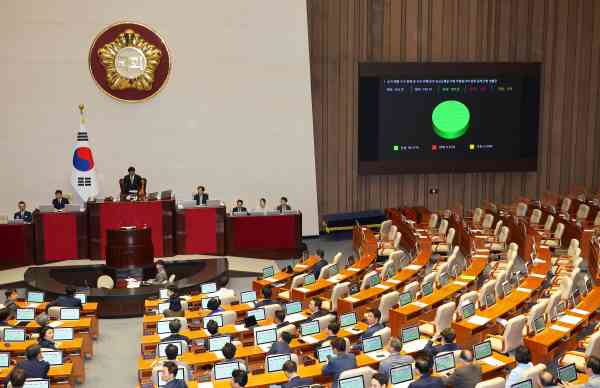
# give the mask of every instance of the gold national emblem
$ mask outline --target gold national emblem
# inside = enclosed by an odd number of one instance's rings
[[[155,78],[155,72],[160,63],[163,53],[159,48],[143,39],[141,35],[132,29],[128,28],[117,36],[115,40],[99,48],[97,52],[100,62],[106,71],[106,81],[111,90],[119,90],[134,89],[144,91],[151,91]]]

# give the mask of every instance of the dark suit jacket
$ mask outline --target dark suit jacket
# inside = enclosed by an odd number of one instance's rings
[[[290,380],[286,383],[281,385],[282,388],[294,388],[313,384],[313,380],[310,378],[302,378],[298,376],[296,376]]]
[[[320,261],[316,263],[313,269],[313,273],[315,277],[315,279],[318,279],[322,268],[325,266],[329,264],[325,259],[321,259]]]
[[[56,342],[44,339],[39,341],[39,345],[43,348],[57,349],[56,348],[55,343]]]
[[[138,191],[140,189],[141,185],[141,179],[142,179],[140,175],[135,174],[133,178],[133,183],[130,179],[129,175],[126,175],[123,179],[123,194],[127,194],[132,190]]]
[[[454,388],[474,388],[482,379],[482,373],[480,365],[476,364],[472,364],[467,366],[455,369],[453,373],[449,377],[443,378],[443,382],[448,386],[452,386]]]
[[[242,206],[243,207],[235,207],[232,209],[232,213],[243,213],[247,212],[247,210],[246,208]]]
[[[187,388],[187,384],[182,380],[173,380],[171,381],[165,385],[165,388]]]
[[[445,344],[441,345],[433,346],[433,345],[432,341],[428,341],[428,342],[424,348],[423,347],[423,352],[428,353],[432,356],[434,356],[439,353],[452,351],[459,350],[459,348],[456,343]]]
[[[383,324],[379,323],[376,323],[376,324],[370,327],[364,332],[360,335],[360,339],[365,339],[371,337],[378,331],[384,328]]]
[[[292,324],[286,321],[284,321],[280,323],[277,323],[276,328],[279,329],[284,327],[287,326],[291,325]]]
[[[263,300],[255,302],[255,308],[263,307],[267,305],[278,304],[279,304],[278,302],[271,299],[263,299]]]
[[[59,203],[59,200],[56,198],[55,197],[52,201],[52,203],[55,209],[60,210],[60,209],[64,209],[66,204],[69,204],[69,200],[63,197]]]
[[[283,341],[278,341],[274,343],[273,343],[268,353],[269,354],[291,354],[291,349],[288,343],[287,343]]]
[[[182,335],[178,333],[174,333],[160,340],[160,342],[179,341],[184,341],[189,344],[190,339],[186,336]]]
[[[61,307],[78,308],[82,308],[82,304],[80,299],[73,297],[65,295],[61,295],[54,301],[48,304],[48,307],[58,306]]]
[[[16,368],[24,369],[26,378],[37,378],[48,379],[48,372],[50,367],[49,363],[45,361],[31,360],[24,360],[17,364]]]
[[[14,220],[18,220],[20,219],[24,221],[29,223],[32,222],[32,213],[29,211],[25,210],[22,215],[20,211],[14,213]]]
[[[285,205],[283,208],[282,205],[278,205],[276,209],[281,212],[283,210],[287,211],[291,210],[291,207],[289,205]]]
[[[422,375],[421,378],[410,383],[409,388],[446,388],[441,378],[437,377],[433,377],[429,375]]]
[[[316,319],[324,316],[328,314],[329,314],[329,312],[325,310],[320,310],[310,315],[307,321],[315,320]]]
[[[199,194],[195,194],[193,197],[193,200],[196,201],[196,204],[206,204],[208,200],[209,196],[206,193],[202,194],[202,199],[198,198],[201,196]]]
[[[333,357],[322,370],[322,374],[326,376],[332,376],[333,382],[332,388],[339,388],[339,376],[343,371],[353,369],[357,367],[355,355],[349,353],[345,353],[336,357]]]

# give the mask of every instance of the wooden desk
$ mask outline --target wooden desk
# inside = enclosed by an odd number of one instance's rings
[[[8,268],[26,266],[34,264],[34,258],[35,254],[34,247],[34,225],[30,223],[24,223],[22,224],[4,224],[0,225],[0,263],[3,268]]]
[[[62,365],[51,366],[48,373],[48,376],[51,382],[51,388],[74,388],[75,384],[73,380],[73,363],[66,363]],[[0,387],[4,388],[5,387],[4,383],[7,381],[8,377],[14,368],[14,366],[6,368],[0,368]]]
[[[281,272],[276,273],[273,277],[266,279],[257,279],[252,282],[252,289],[256,292],[258,297],[262,297],[262,287],[269,286],[275,283],[290,283],[293,277],[302,273],[307,273],[311,271],[320,259],[318,256],[310,256],[308,259],[295,265],[293,269],[293,273]],[[282,289],[276,287],[273,291],[274,298]]]
[[[81,316],[91,319],[91,334],[94,339],[98,338],[100,329],[99,326],[99,321],[97,317],[98,303],[94,302],[89,302],[84,304],[80,310]],[[44,302],[39,304],[35,304],[36,315],[46,311],[49,302]],[[31,304],[23,300],[16,301],[17,307],[23,308],[27,308],[31,306]]]

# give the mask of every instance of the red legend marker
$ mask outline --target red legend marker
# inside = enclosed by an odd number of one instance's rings
[[[433,150],[431,151],[436,151],[437,149],[437,145],[433,144],[435,145],[432,145],[431,149]]]

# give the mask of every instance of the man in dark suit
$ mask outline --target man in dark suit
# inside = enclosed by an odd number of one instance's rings
[[[53,205],[56,210],[60,210],[64,209],[67,204],[69,204],[69,203],[68,199],[64,198],[63,199],[63,194],[61,189],[55,191],[55,197],[52,202]]]
[[[286,211],[290,211],[291,209],[291,208],[288,204],[288,200],[287,198],[283,196],[280,200],[280,205],[277,206],[277,211],[281,212]]]
[[[50,365],[47,361],[44,361],[41,353],[41,349],[40,345],[34,344],[27,347],[26,352],[26,357],[27,359],[17,364],[16,368],[23,369],[25,372],[26,378],[36,378],[47,379]]]
[[[423,350],[424,352],[430,354],[432,358],[439,353],[445,352],[454,351],[459,349],[457,345],[454,341],[456,336],[452,328],[445,328],[440,334],[442,340],[442,344],[434,346],[432,341],[435,337],[427,343]]]
[[[179,334],[179,333],[181,329],[181,322],[177,318],[173,319],[169,322],[169,329],[171,333],[168,337],[161,339],[161,342],[180,341],[184,341],[189,344],[190,340],[189,337]]]
[[[274,300],[272,300],[272,287],[268,285],[262,287],[262,293],[263,299],[259,301],[255,302],[255,308],[263,307],[267,305],[276,304],[278,304],[278,302]]]
[[[291,349],[289,345],[292,339],[292,335],[286,331],[281,332],[279,341],[273,343],[268,353],[269,355],[274,354],[290,354],[292,353]]]
[[[168,388],[188,388],[184,380],[180,380],[176,379],[178,369],[177,364],[171,361],[163,362],[163,367],[161,371],[161,376],[163,380],[168,383],[163,387]]]
[[[408,388],[445,388],[444,384],[441,378],[431,376],[432,370],[432,358],[427,356],[417,358],[415,365],[416,369],[421,375],[419,379],[411,382]]]
[[[368,326],[367,330],[360,335],[360,339],[365,339],[371,337],[378,331],[385,327],[380,323],[381,316],[381,312],[376,308],[372,308],[371,310],[367,311],[364,315],[365,320]]]
[[[137,193],[141,186],[141,176],[135,173],[136,169],[132,166],[128,168],[128,174],[123,179],[123,190],[122,194],[127,195],[131,193]]]
[[[22,221],[28,223],[32,222],[32,214],[30,211],[26,210],[26,204],[23,200],[18,202],[18,207],[19,211],[17,211],[14,215],[14,220],[24,220]]]
[[[284,363],[282,368],[287,377],[288,382],[281,385],[281,388],[294,388],[313,384],[313,380],[310,378],[302,378],[298,376],[297,371],[297,367],[296,362],[292,361],[293,360],[289,360]]]
[[[312,320],[322,317],[330,313],[326,310],[322,309],[322,299],[315,297],[309,302],[309,309],[311,313],[311,314],[308,319],[309,321]]]
[[[240,199],[239,198],[236,202],[236,207],[235,207],[232,209],[232,213],[247,213],[247,209],[243,206],[243,201]]]
[[[205,193],[205,187],[203,186],[198,186],[197,189],[197,193],[193,195],[193,200],[196,201],[197,206],[198,205],[206,205],[207,202],[209,197],[207,193]]]
[[[241,369],[237,369],[232,372],[232,378],[231,387],[234,388],[242,388],[246,386],[248,382],[248,375],[246,371]]]
[[[4,303],[6,309],[8,309],[13,317],[16,316],[16,312],[18,307],[16,303],[18,296],[16,289],[8,289],[5,291],[5,295],[6,299]]]
[[[11,373],[10,376],[10,381],[12,388],[22,388],[25,382],[26,378],[25,371],[22,369],[14,368]]]
[[[317,249],[316,252],[320,259],[319,260],[315,265],[313,269],[313,273],[315,277],[315,279],[318,279],[322,268],[328,264],[328,262],[324,259],[325,253],[322,249]]]
[[[274,312],[276,313],[275,314],[276,328],[279,329],[286,326],[288,326],[292,323],[285,321],[286,313],[282,310],[278,310]]]
[[[65,290],[66,295],[62,295],[52,302],[48,304],[48,308],[54,306],[74,308],[82,308],[81,300],[75,297],[76,288],[72,286],[67,286]]]
[[[474,388],[482,379],[482,374],[481,365],[474,363],[474,358],[472,350],[462,350],[459,357],[458,364],[453,373],[448,376],[442,378],[445,385],[455,388]]]
[[[332,342],[332,347],[335,357],[328,356],[328,362],[322,370],[322,374],[325,376],[331,376],[333,380],[332,388],[339,388],[339,382],[340,374],[344,371],[356,368],[357,367],[356,358],[354,355],[346,352],[346,341],[342,338],[337,338]]]

